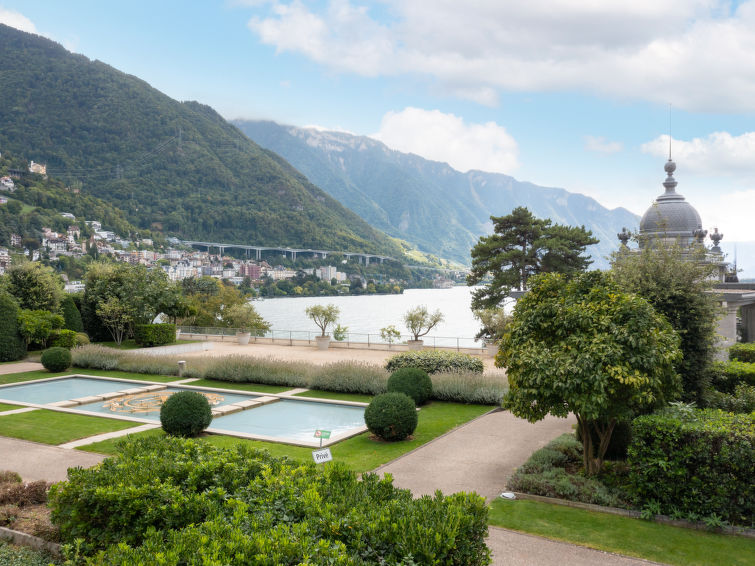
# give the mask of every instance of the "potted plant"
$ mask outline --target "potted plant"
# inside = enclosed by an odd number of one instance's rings
[[[236,337],[240,345],[248,345],[252,332],[256,336],[261,335],[266,331],[270,329],[270,324],[263,319],[252,305],[248,303],[234,305],[229,308],[227,312],[223,314],[223,321],[227,327],[237,329]]]
[[[329,325],[336,323],[340,314],[339,308],[333,304],[327,305],[313,305],[306,308],[305,313],[321,330],[321,335],[315,338],[318,349],[324,350],[329,348],[330,336],[325,333]]]
[[[506,314],[501,308],[493,308],[473,311],[474,316],[480,321],[482,326],[479,332],[475,335],[475,339],[479,340],[483,340],[485,352],[491,356],[497,355],[499,349],[498,345],[512,319],[512,315]]]
[[[404,320],[406,328],[413,337],[413,340],[407,340],[409,350],[420,350],[423,346],[423,341],[419,338],[425,335],[444,319],[443,314],[437,309],[433,314],[429,313],[427,307],[423,305],[409,310],[404,316]]]

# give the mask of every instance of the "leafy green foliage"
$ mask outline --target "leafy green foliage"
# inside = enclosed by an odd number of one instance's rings
[[[398,369],[392,373],[387,382],[387,391],[403,393],[411,397],[417,406],[425,404],[432,396],[432,382],[427,372],[417,368],[406,367]]]
[[[176,325],[171,323],[158,323],[154,324],[140,324],[134,325],[134,339],[137,344],[147,347],[158,346],[168,344],[175,342],[176,336]]]
[[[103,63],[69,53],[60,46],[44,38],[3,26],[0,30],[0,51],[5,55],[0,63],[1,82],[0,147],[17,155],[28,155],[48,166],[48,174],[71,184],[81,183],[81,194],[97,196],[122,208],[125,220],[144,230],[156,230],[190,239],[370,252],[399,257],[400,251],[394,243],[312,184],[275,153],[261,149],[209,107],[195,102],[176,102],[135,77],[122,73]]]
[[[47,566],[59,564],[60,562],[46,553],[40,552],[24,547],[15,547],[4,541],[0,541],[0,565],[5,566]]]
[[[589,272],[570,279],[561,274],[544,274],[531,279],[531,290],[517,302],[510,330],[504,338],[496,363],[507,368],[510,390],[503,403],[517,416],[536,422],[548,414],[565,417],[572,412],[576,415],[581,432],[585,472],[589,475],[599,472],[616,421],[628,419],[639,411],[659,406],[675,397],[679,390],[679,378],[673,367],[679,358],[678,339],[666,320],[643,299],[620,291],[607,275],[600,272]],[[593,430],[601,442],[595,447],[592,442]]]
[[[741,383],[755,386],[755,363],[750,362],[734,361],[723,362],[717,361],[712,364],[711,371],[711,383],[716,390],[731,393],[736,385]]]
[[[755,516],[755,413],[735,415],[717,410],[684,409],[680,410],[669,409],[663,412],[639,417],[633,421],[633,437],[629,450],[630,478],[632,490],[641,504],[653,500],[657,502],[662,513],[670,514],[675,509],[685,513],[695,513],[699,516],[716,514],[733,523],[751,525]]]
[[[704,261],[704,250],[684,249],[677,245],[670,247],[660,245],[645,247],[636,253],[623,248],[612,256],[612,272],[615,280],[624,291],[637,294],[645,299],[668,320],[681,339],[682,360],[677,368],[682,378],[684,400],[704,404],[706,391],[709,385],[710,366],[715,356],[717,339],[716,324],[719,308],[715,295],[708,292],[712,287],[712,280],[710,276],[717,267]]]
[[[83,332],[84,329],[80,312],[74,300],[70,295],[66,295],[61,302],[61,311],[64,318],[64,328],[77,332]]]
[[[79,341],[77,333],[72,330],[64,329],[51,331],[49,342],[52,347],[63,347],[69,350],[77,346]]]
[[[401,392],[389,392],[378,395],[373,399],[365,410],[364,419],[369,431],[380,438],[389,441],[398,441],[403,440],[413,433],[417,426],[418,420],[415,404],[411,397]]]
[[[57,312],[60,304],[63,286],[61,279],[52,269],[37,262],[27,262],[14,265],[6,271],[7,284],[7,291],[17,298],[19,305],[22,309],[35,310],[45,310]]]
[[[751,413],[755,411],[755,386],[742,383],[736,385],[731,393],[724,392],[715,390],[711,392],[708,403],[711,408],[715,408],[734,413]]]
[[[11,361],[17,360],[23,357],[26,351],[26,346],[24,340],[19,331],[18,318],[19,307],[15,298],[8,293],[0,290],[0,362]]]
[[[121,444],[121,454],[92,469],[70,469],[68,482],[57,484],[49,495],[55,523],[59,524],[64,541],[85,540],[81,550],[85,555],[104,549],[93,562],[124,566],[151,563],[159,554],[169,566],[196,562],[227,564],[252,561],[256,564],[380,564],[474,566],[491,563],[485,543],[487,508],[483,499],[474,494],[412,498],[410,491],[393,488],[391,480],[364,473],[360,479],[340,464],[317,467],[311,463],[299,465],[241,445],[226,450],[189,440],[146,438]]]
[[[63,347],[53,347],[44,351],[41,356],[41,363],[49,372],[60,372],[65,370],[71,366],[72,358],[70,350]]]
[[[752,342],[748,343],[736,343],[729,347],[729,360],[735,361],[755,363],[755,343]]]
[[[19,331],[26,341],[27,345],[33,344],[45,347],[54,330],[63,328],[64,320],[61,315],[54,314],[46,310],[31,310],[21,309],[18,314],[18,323]]]
[[[481,237],[471,251],[472,268],[467,280],[468,285],[479,285],[490,273],[492,281],[473,293],[472,308],[476,310],[496,308],[516,289],[522,290],[527,289],[529,278],[534,274],[551,272],[573,273],[585,270],[591,262],[584,254],[587,245],[599,243],[584,226],[579,228],[550,223],[550,219],[537,219],[526,207],[517,207],[507,216],[497,217],[491,216],[494,226],[494,235]]]
[[[488,343],[500,341],[505,333],[508,326],[511,322],[512,316],[504,312],[503,308],[490,308],[486,309],[478,310],[473,311],[474,317],[480,321],[482,326],[479,332],[475,335],[475,339],[483,339]]]
[[[421,305],[408,310],[404,316],[404,322],[407,329],[412,335],[415,341],[420,339],[420,337],[427,334],[444,319],[443,315],[438,309],[433,313],[429,313],[426,305]]]
[[[270,324],[263,319],[251,303],[244,303],[242,304],[235,304],[223,312],[223,320],[229,327],[238,329],[243,332],[251,332],[257,335],[264,335],[265,332],[270,329]]]
[[[389,359],[386,365],[386,369],[391,372],[401,368],[408,367],[419,368],[430,374],[442,372],[471,372],[482,373],[484,368],[483,360],[468,354],[438,350],[423,350],[403,352],[395,355]]]
[[[160,411],[160,420],[163,430],[168,434],[173,436],[190,437],[196,436],[209,426],[212,419],[212,412],[207,397],[196,391],[181,391],[173,394],[162,404]]]
[[[325,337],[328,326],[336,323],[340,314],[340,310],[335,304],[329,304],[327,305],[313,305],[306,307],[305,312],[308,317],[321,329],[321,336]]]

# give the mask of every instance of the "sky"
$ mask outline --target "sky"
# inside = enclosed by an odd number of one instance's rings
[[[284,124],[319,127],[375,137],[395,149],[446,162],[460,171],[475,169],[504,173],[525,181],[587,194],[609,208],[624,207],[640,216],[663,191],[664,163],[670,152],[677,165],[677,190],[699,210],[705,230],[716,227],[725,235],[721,246],[733,256],[734,241],[746,276],[755,277],[755,44],[755,1],[693,0],[391,0],[236,0],[103,2],[98,0],[0,0],[0,22],[51,38],[71,50],[139,77],[176,100],[196,100],[212,106],[226,118],[270,119]]]

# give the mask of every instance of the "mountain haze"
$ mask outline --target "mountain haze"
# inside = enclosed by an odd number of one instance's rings
[[[633,228],[638,224],[638,216],[622,208],[609,210],[590,197],[557,188],[548,188],[517,180],[507,175],[477,171],[462,173],[445,164],[393,150],[372,138],[345,133],[287,126],[268,121],[235,120],[234,124],[258,144],[281,155],[313,182],[374,226],[393,236],[408,240],[424,251],[468,264],[470,250],[480,236],[492,232],[491,216],[505,215],[518,206],[526,206],[537,216],[573,226],[585,225],[601,242],[590,250],[598,268],[606,265],[604,258],[619,245],[616,236],[622,227]]]
[[[208,106],[195,102],[177,102],[137,78],[121,72],[101,62],[70,53],[53,41],[0,24],[0,151],[9,151],[47,165],[47,174],[81,188],[81,193],[99,197],[120,207],[128,221],[142,229],[149,229],[189,239],[281,246],[312,247],[337,250],[362,251],[400,257],[400,247],[305,178],[280,156],[255,144]]]

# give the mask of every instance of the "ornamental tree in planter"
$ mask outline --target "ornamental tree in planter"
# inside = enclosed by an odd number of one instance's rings
[[[425,305],[422,305],[409,310],[404,316],[404,320],[406,328],[413,337],[413,340],[408,340],[409,349],[422,349],[423,341],[419,338],[425,335],[437,325],[444,320],[443,314],[438,310],[431,314]]]
[[[328,326],[337,323],[340,313],[340,309],[333,303],[328,305],[313,305],[306,308],[305,313],[321,330],[321,335],[316,338],[316,342],[319,349],[328,349],[330,338],[326,333]]]
[[[231,328],[237,328],[237,337],[239,344],[244,345],[248,344],[252,333],[256,336],[263,335],[266,331],[270,329],[270,324],[261,317],[252,304],[247,303],[235,305],[229,308],[227,312],[223,314],[223,322]]]

